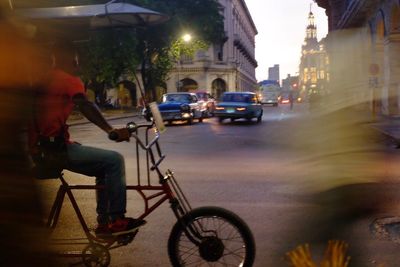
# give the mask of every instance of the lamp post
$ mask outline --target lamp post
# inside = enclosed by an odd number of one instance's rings
[[[177,75],[178,80],[177,83],[177,91],[179,92],[181,88],[180,73],[180,69],[182,68],[181,59],[181,51],[182,47],[180,45],[179,50],[179,54],[178,63],[177,70],[178,68]],[[192,37],[190,34],[186,33],[181,38],[181,40],[185,43],[189,43],[191,41]]]

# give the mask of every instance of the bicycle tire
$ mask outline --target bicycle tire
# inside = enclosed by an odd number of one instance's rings
[[[242,219],[231,211],[218,207],[201,207],[192,210],[180,219],[173,227],[168,242],[168,252],[171,263],[174,267],[189,266],[209,266],[210,262],[214,266],[239,266],[248,267],[252,266],[255,258],[255,241],[250,229]],[[198,245],[190,241],[184,228],[189,229],[187,228],[195,224],[201,223],[203,229],[201,243]]]

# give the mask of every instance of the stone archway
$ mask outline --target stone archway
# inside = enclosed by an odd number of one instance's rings
[[[198,89],[198,85],[196,81],[188,78],[187,78],[180,80],[180,86],[178,87],[178,91],[180,92],[184,92],[193,91]]]
[[[137,105],[137,100],[136,85],[132,82],[128,80],[124,80],[120,82],[118,87],[120,91],[118,92],[118,96],[120,103],[120,105],[127,107],[136,107]]]
[[[216,78],[212,83],[212,95],[217,99],[219,99],[221,95],[225,92],[226,92],[226,83],[223,79],[219,78]]]

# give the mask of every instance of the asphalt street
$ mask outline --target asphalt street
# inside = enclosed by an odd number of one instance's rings
[[[395,266],[400,261],[397,243],[373,234],[371,226],[375,219],[399,214],[397,191],[399,153],[384,144],[380,138],[373,135],[364,136],[365,130],[352,132],[340,136],[348,148],[352,138],[364,141],[355,145],[353,149],[342,149],[327,138],[330,133],[337,133],[349,125],[330,125],[327,117],[319,118],[309,113],[305,104],[298,104],[291,111],[287,105],[276,107],[264,107],[263,123],[241,121],[218,123],[217,119],[211,118],[189,125],[177,123],[168,127],[161,137],[161,148],[167,157],[162,165],[163,169],[172,169],[193,207],[208,206],[219,206],[233,211],[246,221],[255,236],[257,249],[255,266],[287,266],[284,257],[285,253],[300,244],[309,243],[317,259],[328,239],[343,239],[350,244],[352,256],[366,267],[373,266],[383,263],[387,266]],[[133,243],[111,251],[111,266],[170,266],[167,250],[168,236],[176,220],[167,203],[153,212],[147,219],[147,224],[141,228]],[[112,143],[101,130],[90,124],[78,124],[70,128],[73,140],[87,145],[116,150],[125,156],[128,184],[137,184],[135,142]],[[83,237],[82,232],[67,201],[61,215],[60,223],[53,236],[71,239]],[[79,204],[89,225],[95,227],[95,194],[89,191],[76,192]],[[43,192],[43,198],[49,209],[59,184],[56,180],[40,181]],[[128,192],[128,216],[137,216],[143,209],[142,201],[138,193]],[[92,178],[66,172],[67,181],[76,184],[89,184],[95,182]],[[134,117],[110,121],[115,126],[123,126]],[[79,250],[80,246],[68,244],[67,249]]]

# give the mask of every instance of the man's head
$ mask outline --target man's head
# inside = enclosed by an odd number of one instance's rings
[[[68,41],[60,40],[56,42],[55,42],[52,48],[52,54],[53,66],[59,69],[61,69],[70,73],[74,73],[77,71],[78,65],[78,56],[75,48],[72,42]]]

